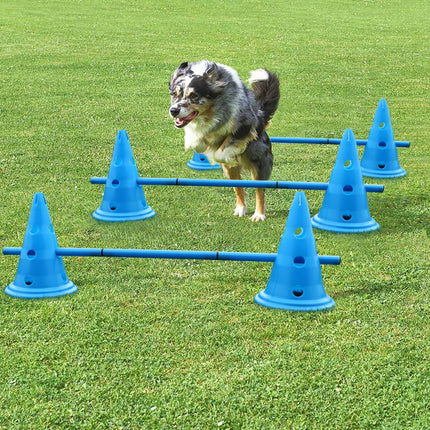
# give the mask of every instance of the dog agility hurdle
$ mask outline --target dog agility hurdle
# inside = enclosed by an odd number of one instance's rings
[[[341,143],[341,139],[333,138],[315,138],[293,137],[271,137],[270,139],[272,143],[297,144],[315,144],[326,145],[324,144],[333,145],[338,145]],[[407,148],[410,147],[410,142],[406,141],[395,141],[396,148],[397,147]],[[359,146],[366,146],[369,140],[356,139],[356,144]]]
[[[46,201],[43,193],[35,193],[22,247],[3,247],[3,255],[20,255],[15,281],[8,285],[5,290],[8,295],[20,298],[33,298],[56,297],[77,292],[77,287],[67,278],[62,257],[105,257],[128,258],[149,258],[235,261],[273,262],[271,274],[265,290],[255,296],[255,301],[263,306],[282,309],[303,311],[329,309],[336,304],[325,292],[322,281],[321,264],[339,265],[340,256],[318,256],[310,220],[309,210],[304,192],[297,192],[291,207],[284,232],[280,241],[277,254],[262,253],[174,250],[124,249],[102,248],[60,248],[52,224]]]
[[[232,187],[268,188],[281,189],[310,190],[322,190],[331,195],[336,194],[329,202],[329,214],[324,216],[325,222],[314,223],[315,227],[338,232],[362,232],[376,229],[380,226],[370,218],[366,192],[382,193],[384,189],[384,185],[364,184],[360,168],[357,148],[352,130],[346,130],[339,146],[338,155],[329,182],[258,181],[253,180],[209,179],[172,178],[144,178],[139,176],[127,134],[125,130],[119,130],[117,137],[109,170],[107,177],[91,177],[91,184],[105,184],[102,205],[93,212],[93,217],[101,221],[114,222],[146,219],[155,216],[155,211],[147,205],[142,185],[171,186]]]
[[[54,251],[56,256],[65,257],[101,257],[124,258],[163,259],[182,259],[205,260],[228,261],[265,262],[275,262],[277,254],[273,253],[257,253],[235,252],[205,251],[167,250],[135,249],[101,248],[58,248]],[[323,255],[318,257],[319,263],[326,265],[336,265],[340,264],[340,257]],[[20,255],[22,251],[22,247],[3,247],[3,255]],[[31,251],[29,257],[33,255]]]
[[[375,178],[391,178],[400,177],[406,175],[406,171],[400,166],[397,153],[397,148],[403,148],[410,147],[410,142],[406,141],[395,141],[388,106],[385,99],[380,99],[367,140],[360,139],[356,139],[355,144],[365,148],[361,161],[362,175]],[[301,144],[340,145],[343,139],[323,138],[287,137],[272,137],[270,142],[285,144]],[[204,155],[194,154],[194,158],[187,163],[188,167],[197,170],[207,170],[221,167],[211,165],[209,161]]]
[[[319,190],[326,191],[328,188],[328,183],[318,182],[305,182],[283,181],[248,180],[210,179],[167,178],[147,178],[141,177],[136,180],[137,185],[172,186],[190,186],[213,187],[233,187],[256,188],[283,189],[306,190]],[[384,190],[384,185],[366,184],[364,185],[366,192],[382,193]],[[106,184],[109,179],[105,177],[91,177],[91,184]],[[113,181],[113,186],[120,186],[119,180]]]

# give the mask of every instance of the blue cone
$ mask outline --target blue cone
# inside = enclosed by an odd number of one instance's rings
[[[385,99],[381,99],[378,105],[372,126],[368,138],[361,161],[361,169],[364,176],[379,178],[389,178],[400,177],[406,175],[406,171],[399,164],[397,153],[397,149],[392,128],[388,106]]]
[[[10,296],[29,299],[34,298],[55,297],[73,293],[77,291],[77,287],[69,280],[66,274],[63,262],[62,257],[56,255],[58,244],[54,230],[51,221],[45,198],[43,193],[36,193],[34,197],[25,234],[23,245],[21,249],[16,277],[13,283],[6,287],[5,292]]]
[[[339,148],[335,164],[333,168],[321,208],[318,214],[312,218],[312,225],[317,228],[340,233],[346,233],[367,232],[379,229],[379,224],[372,218],[369,211],[366,191],[364,185],[359,162],[359,157],[355,139],[351,129],[347,129],[342,138]]]
[[[138,186],[136,182],[139,176],[126,130],[119,130],[114,149],[111,163],[105,187],[101,206],[93,212],[93,217],[98,220],[111,222],[141,220],[155,216],[154,210],[150,207],[147,204],[142,186]]]
[[[332,298],[327,295],[324,289],[319,259],[316,248],[315,241],[310,220],[309,210],[304,192],[297,192],[291,206],[284,233],[281,238],[276,258],[266,288],[254,297],[255,302],[265,307],[296,311],[314,311],[332,308],[335,304]]]
[[[206,156],[206,155],[195,152],[194,153],[193,157],[189,162],[188,160],[187,166],[192,169],[197,170],[208,170],[219,169],[221,168],[219,164],[211,164]]]

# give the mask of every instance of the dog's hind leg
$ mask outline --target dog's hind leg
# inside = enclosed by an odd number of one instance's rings
[[[273,164],[273,155],[271,151],[271,143],[269,138],[264,131],[261,138],[249,143],[243,162],[246,158],[247,167],[251,172],[253,180],[269,180],[271,175]],[[255,212],[251,218],[252,221],[265,221],[265,190],[262,188],[256,188],[256,207]]]
[[[266,217],[265,214],[265,189],[263,188],[256,188],[256,208],[254,213],[250,218],[252,222],[264,221]],[[257,173],[253,170],[251,171],[253,180],[259,180]]]
[[[234,213],[237,216],[242,217],[246,215],[246,199],[245,201],[246,194],[245,190],[241,187],[233,187],[236,195],[236,207]],[[225,175],[228,179],[241,179],[241,166],[228,166],[222,163],[222,167]]]
[[[264,196],[265,192],[263,188],[260,188],[256,189],[256,208],[254,214],[250,217],[251,221],[255,222],[259,221],[263,221],[267,218],[266,217],[264,213]]]

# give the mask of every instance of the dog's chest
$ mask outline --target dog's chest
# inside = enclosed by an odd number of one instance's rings
[[[230,132],[229,127],[226,125],[215,130],[211,130],[210,127],[198,124],[189,124],[185,129],[185,148],[192,148],[196,150],[202,152],[208,147],[217,148],[220,146],[226,137]]]

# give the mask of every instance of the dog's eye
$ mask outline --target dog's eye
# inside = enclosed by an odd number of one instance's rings
[[[192,92],[187,95],[191,102],[195,103],[199,101],[199,97],[196,93]]]
[[[172,97],[174,97],[178,98],[182,96],[182,89],[179,87],[175,87],[174,89],[170,89],[169,92]]]

